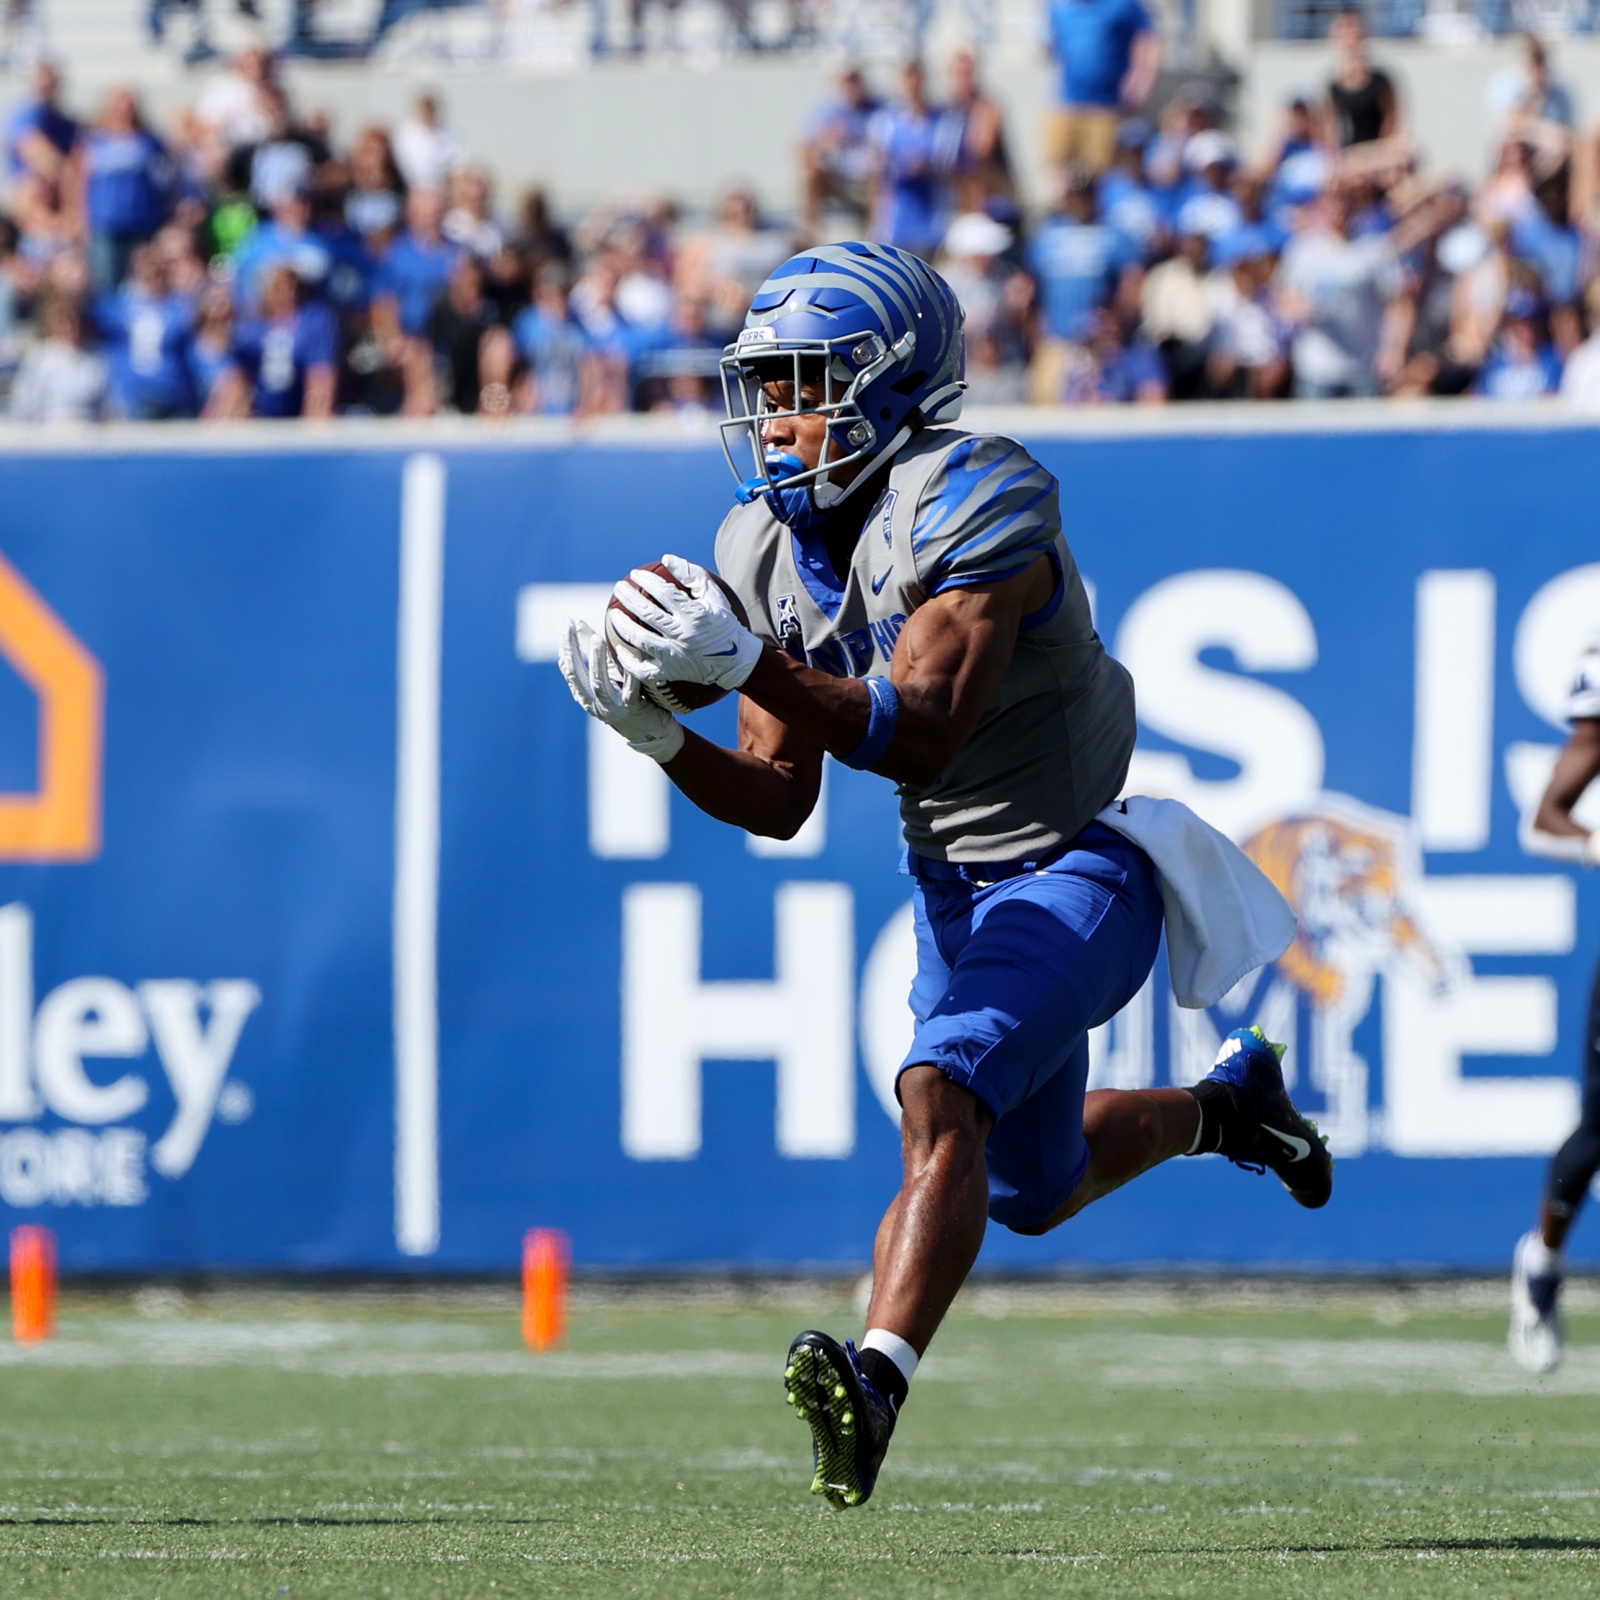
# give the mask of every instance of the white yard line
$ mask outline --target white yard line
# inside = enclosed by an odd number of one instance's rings
[[[524,1378],[547,1381],[775,1378],[782,1352],[695,1348],[636,1352],[558,1352],[537,1358],[518,1349],[485,1347],[498,1338],[491,1330],[438,1323],[380,1323],[356,1319],[240,1320],[187,1319],[168,1323],[69,1321],[59,1339],[31,1348],[0,1342],[0,1368],[244,1367],[330,1377]],[[1284,1392],[1600,1396],[1600,1349],[1574,1348],[1558,1372],[1537,1380],[1519,1371],[1499,1344],[1461,1339],[1376,1337],[1306,1339],[1137,1333],[1089,1333],[1041,1342],[1017,1377],[1033,1384],[1115,1390],[1214,1388]],[[958,1347],[947,1354],[934,1350],[919,1373],[918,1382],[971,1384],[994,1381],[989,1362]]]

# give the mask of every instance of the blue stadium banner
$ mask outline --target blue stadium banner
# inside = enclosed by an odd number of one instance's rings
[[[616,576],[666,550],[705,560],[732,486],[716,445],[698,434],[224,433],[171,429],[0,450],[0,1215],[56,1228],[66,1269],[511,1270],[527,1226],[567,1228],[580,1266],[861,1265],[899,1172],[893,1074],[909,1035],[910,916],[889,785],[833,765],[813,822],[781,846],[714,824],[572,705],[553,662],[563,618],[598,613]],[[1600,903],[1593,880],[1526,851],[1527,823],[1561,743],[1568,676],[1600,619],[1592,504],[1598,432],[1535,413],[1509,426],[1467,407],[1396,422],[1366,411],[1274,413],[1263,432],[1229,418],[1062,426],[1006,419],[1055,475],[1103,636],[1137,678],[1142,730],[1130,790],[1180,796],[1240,841],[1292,899],[1302,923],[1295,946],[1208,1013],[1177,1009],[1163,971],[1090,1043],[1097,1085],[1186,1084],[1205,1071],[1222,1033],[1250,1020],[1288,1041],[1295,1088],[1339,1156],[1335,1202],[1315,1215],[1215,1158],[1171,1163],[1042,1241],[990,1232],[989,1265],[1222,1263],[1384,1267],[1500,1264],[1533,1210],[1543,1160],[1571,1128]],[[727,703],[695,719],[714,738],[732,734]]]

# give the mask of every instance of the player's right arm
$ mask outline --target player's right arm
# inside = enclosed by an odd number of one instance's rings
[[[1557,761],[1533,819],[1531,834],[1524,832],[1524,845],[1533,853],[1581,859],[1592,865],[1600,865],[1600,831],[1592,833],[1574,819],[1572,812],[1591,782],[1600,774],[1600,649],[1591,648],[1580,661],[1566,709],[1573,730]]]
[[[1600,716],[1575,720],[1569,740],[1560,753],[1534,819],[1534,827],[1538,832],[1560,838],[1583,840],[1598,838],[1574,820],[1571,812],[1589,785],[1600,773]]]

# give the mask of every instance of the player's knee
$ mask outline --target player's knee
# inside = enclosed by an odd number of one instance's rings
[[[1042,1222],[1028,1224],[1022,1223],[1002,1223],[1010,1232],[1027,1237],[1040,1237],[1050,1232],[1059,1224],[1057,1219],[1052,1218]]]
[[[1042,1209],[1036,1197],[1019,1195],[1010,1197],[992,1196],[988,1210],[990,1219],[1016,1234],[1028,1237],[1040,1237],[1052,1231],[1063,1223],[1071,1213],[1068,1203],[1054,1200]]]
[[[1547,1187],[1547,1199],[1574,1209],[1582,1203],[1600,1166],[1600,1130],[1596,1130],[1586,1119],[1561,1147],[1552,1162]]]
[[[907,1162],[926,1160],[939,1148],[980,1150],[995,1119],[987,1106],[974,1092],[950,1079],[936,1066],[921,1063],[902,1072],[897,1085],[902,1105],[902,1139]]]

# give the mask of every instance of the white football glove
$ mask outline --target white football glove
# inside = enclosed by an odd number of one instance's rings
[[[669,761],[678,754],[684,743],[684,730],[674,717],[646,697],[640,680],[616,669],[601,637],[582,620],[570,620],[558,652],[558,665],[575,700],[586,712],[619,733],[631,747],[661,764]]]
[[[707,569],[669,554],[661,560],[689,593],[645,569],[636,569],[614,587],[614,596],[631,616],[611,606],[606,613],[606,637],[621,666],[639,680],[699,683],[735,691],[747,680],[763,650],[762,642],[740,622],[728,600]]]

